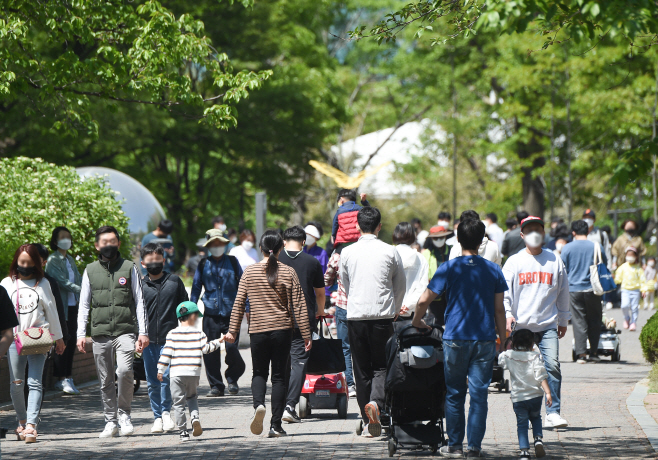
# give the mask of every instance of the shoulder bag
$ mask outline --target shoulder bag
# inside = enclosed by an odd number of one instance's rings
[[[613,278],[606,265],[602,263],[601,246],[597,243],[593,243],[595,247],[594,250],[594,256],[593,265],[590,266],[590,280],[594,294],[600,296],[617,288]]]
[[[47,327],[32,327],[22,331],[18,331],[18,326],[14,336],[14,340],[18,355],[21,356],[44,354],[49,352],[53,344],[52,335]],[[19,298],[19,282],[16,278],[16,312],[20,325]],[[39,284],[37,283],[35,287]]]

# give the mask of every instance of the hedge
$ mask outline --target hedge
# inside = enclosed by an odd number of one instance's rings
[[[652,364],[658,361],[658,312],[651,316],[642,329],[639,337],[645,359]]]

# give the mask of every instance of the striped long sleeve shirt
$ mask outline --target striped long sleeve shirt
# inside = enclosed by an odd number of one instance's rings
[[[250,308],[249,334],[293,328],[295,323],[294,319],[301,318],[298,322],[301,334],[304,339],[311,339],[311,333],[304,294],[296,273],[293,268],[278,262],[277,280],[275,284],[276,290],[272,289],[267,280],[266,273],[266,265],[262,263],[257,263],[247,267],[241,279],[231,315],[229,330],[235,337],[239,331],[248,297]]]
[[[167,335],[165,347],[164,347],[157,366],[159,373],[164,373],[169,365],[171,367],[170,374],[171,377],[182,376],[200,376],[202,357],[203,354],[212,353],[220,348],[220,344],[219,340],[208,342],[205,333],[193,327],[185,326],[180,326],[170,331]]]

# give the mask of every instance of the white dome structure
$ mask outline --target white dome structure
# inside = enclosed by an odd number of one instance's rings
[[[107,182],[109,186],[116,194],[117,200],[121,201],[122,210],[129,218],[129,232],[135,234],[142,234],[154,230],[160,220],[165,218],[165,211],[153,194],[143,185],[138,181],[125,173],[105,167],[80,167],[75,169],[82,178],[100,176]]]

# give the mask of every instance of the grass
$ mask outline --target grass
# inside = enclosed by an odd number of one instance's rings
[[[658,363],[654,363],[651,370],[650,371],[648,376],[649,380],[649,392],[652,393],[658,393]]]

